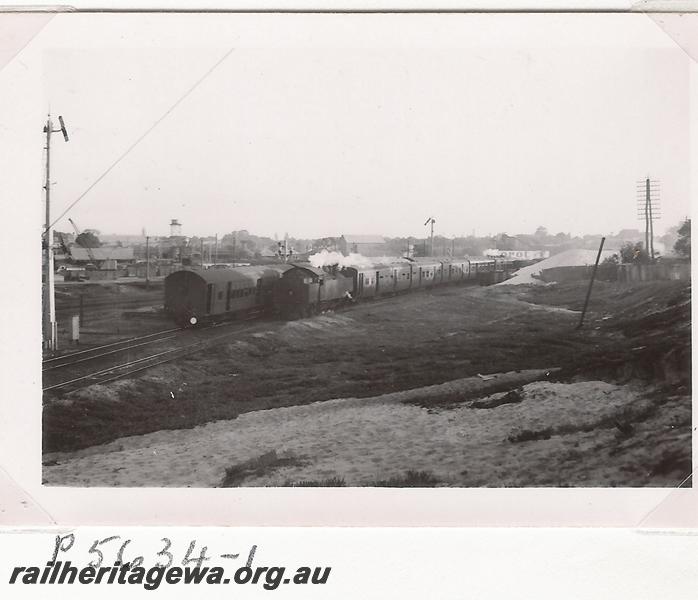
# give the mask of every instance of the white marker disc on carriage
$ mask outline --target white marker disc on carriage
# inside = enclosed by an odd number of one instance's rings
[[[189,320],[190,324],[192,325],[196,325],[197,321],[198,322],[196,317],[191,317]]]

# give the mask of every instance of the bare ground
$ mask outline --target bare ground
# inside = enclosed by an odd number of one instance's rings
[[[145,314],[143,319],[124,318],[124,314],[150,307],[162,307],[163,301],[164,285],[162,279],[151,282],[147,289],[143,281],[107,281],[98,283],[76,282],[58,284],[56,291],[56,308],[58,324],[58,355],[89,347],[108,343],[127,337],[133,337],[169,328],[173,325],[156,312]],[[80,333],[80,347],[76,346],[71,337],[71,317],[82,315]],[[80,311],[81,300],[83,305]]]
[[[576,330],[585,285],[480,288],[452,287],[359,305],[345,311],[294,322],[263,322],[233,342],[159,368],[138,379],[90,388],[58,399],[48,398],[44,411],[45,481],[52,485],[412,485],[485,486],[571,485],[606,486],[679,485],[690,472],[690,286],[676,282],[657,282],[630,287],[598,282],[585,328]],[[509,372],[493,380],[481,375]]]

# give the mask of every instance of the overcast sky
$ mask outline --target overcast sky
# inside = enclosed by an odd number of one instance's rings
[[[71,137],[68,145],[57,135],[52,146],[53,213],[57,216],[178,100],[231,48],[233,52],[69,212],[80,227],[115,233],[167,234],[169,219],[179,218],[185,235],[212,235],[242,228],[261,235],[315,237],[345,233],[423,236],[427,217],[434,215],[437,235],[533,232],[538,225],[576,235],[645,227],[636,218],[636,181],[648,175],[661,181],[662,220],[656,226],[660,232],[689,214],[689,58],[649,19],[642,15],[139,15],[62,15],[52,19],[13,61],[30,61],[32,52],[41,57],[41,112],[31,121],[34,144],[22,150],[38,155],[41,149],[41,120],[48,109],[64,116]],[[0,78],[0,97],[12,80]],[[70,230],[64,218],[56,228]]]

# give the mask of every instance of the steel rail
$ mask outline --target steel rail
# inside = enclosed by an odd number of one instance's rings
[[[98,346],[75,352],[43,360],[42,364],[53,362],[75,356],[82,355],[87,353],[112,347],[157,336],[180,331],[180,328],[172,328],[174,329],[165,330],[146,335],[113,342],[109,344]]]
[[[147,345],[178,337],[178,334],[161,337],[136,344],[129,345],[119,348],[91,356],[85,357],[59,364],[49,366],[42,369],[42,372],[45,372],[62,368],[68,367],[85,362],[98,359],[107,356],[124,352]]]
[[[158,357],[167,354],[181,350],[181,348],[175,348],[173,349],[167,350],[157,354],[145,357],[119,365],[106,368],[96,372],[52,385],[42,389],[43,392],[59,388],[103,374],[111,372]]]
[[[131,374],[192,354],[195,350],[202,346],[212,345],[224,339],[240,333],[240,328],[230,332],[208,339],[201,340],[195,343],[168,350],[119,365],[114,366],[82,376],[55,384],[42,388],[42,392],[45,392],[62,388],[78,382],[93,379],[98,376],[106,374],[151,360],[169,354],[179,352],[180,354],[159,362],[136,369],[134,369],[103,379],[96,381],[91,381],[86,385],[78,387],[75,391],[91,385],[102,383],[125,377]],[[235,322],[215,324],[214,327],[234,324]],[[249,318],[243,321],[248,321],[253,319]],[[248,326],[245,330],[252,326]]]

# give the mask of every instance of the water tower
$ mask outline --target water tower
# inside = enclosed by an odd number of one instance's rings
[[[170,236],[172,237],[181,236],[181,227],[182,227],[180,223],[177,219],[172,219],[170,225]]]

